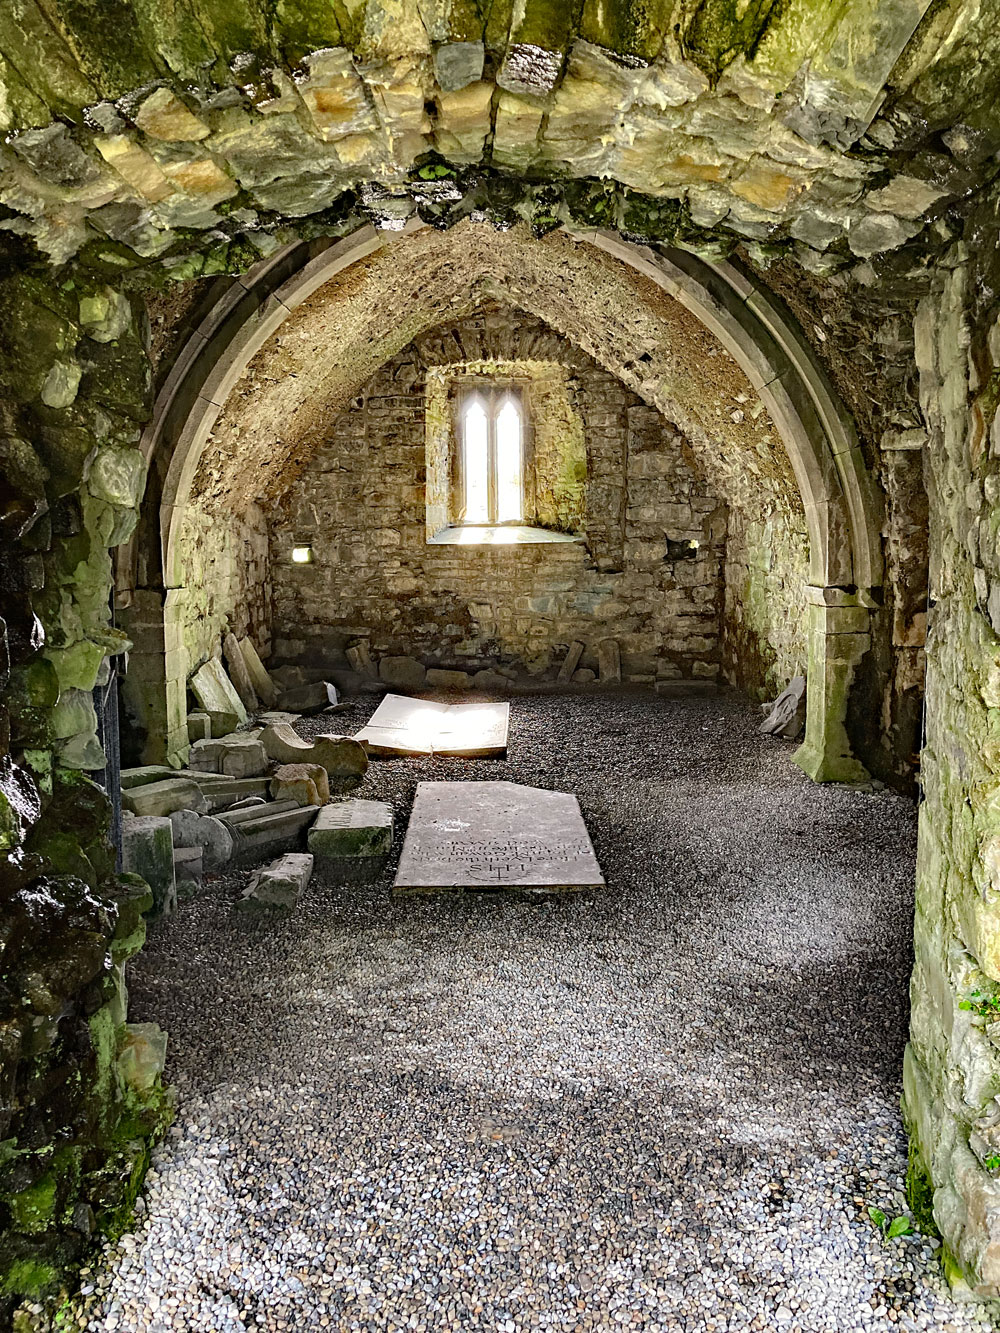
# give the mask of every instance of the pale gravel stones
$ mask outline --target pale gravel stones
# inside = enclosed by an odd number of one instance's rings
[[[757,737],[754,713],[727,699],[675,701],[618,693],[514,701],[509,761],[448,761],[448,775],[566,788],[578,794],[611,891],[538,905],[493,898],[388,899],[392,862],[374,889],[340,888],[318,868],[295,913],[258,927],[229,913],[247,878],[233,874],[155,932],[131,969],[131,1014],[159,1022],[171,1035],[167,1075],[178,1089],[178,1118],[156,1155],[135,1228],[85,1273],[83,1291],[64,1312],[64,1328],[206,1333],[421,1330],[520,1333],[774,1333],[988,1333],[986,1316],[949,1298],[932,1240],[918,1236],[883,1246],[864,1214],[868,1203],[901,1210],[906,1151],[898,1116],[899,1060],[905,1029],[914,819],[905,799],[813,786],[790,764],[791,745]],[[367,786],[404,818],[416,780],[442,776],[443,760],[407,759],[373,765]],[[347,718],[359,726],[369,706],[361,702]]]

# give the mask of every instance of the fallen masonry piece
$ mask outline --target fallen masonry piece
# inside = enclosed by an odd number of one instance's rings
[[[176,908],[176,882],[174,864],[173,831],[170,819],[165,816],[146,815],[122,820],[122,865],[124,870],[139,875],[149,885],[153,896],[152,912],[156,915],[168,915]]]
[[[342,881],[355,883],[370,882],[381,873],[392,845],[394,825],[393,809],[388,803],[358,799],[349,799],[325,806],[319,813],[307,836],[309,848],[321,862],[327,876]]]
[[[394,888],[397,892],[416,891],[517,888],[537,893],[605,886],[577,799],[572,795],[503,782],[419,782]]]
[[[295,686],[284,689],[278,697],[277,702],[281,710],[302,714],[308,714],[317,712],[337,704],[339,698],[336,686],[328,682],[319,681]]]
[[[266,707],[273,708],[277,702],[278,694],[277,687],[264,666],[252,640],[246,638],[238,641],[239,646],[250,680],[257,695]]]
[[[167,817],[177,809],[190,809],[202,813],[207,812],[208,805],[198,783],[187,777],[172,777],[167,779],[131,788],[123,792],[123,805],[135,815]]]
[[[164,766],[150,765],[138,767],[122,769],[120,776],[120,786],[123,791],[172,778],[176,776],[176,770]]]
[[[510,705],[506,703],[444,704],[389,694],[384,698],[368,723],[355,737],[370,754],[417,754],[462,757],[486,757],[506,754]]]
[[[302,805],[324,805],[330,800],[329,777],[327,771],[321,764],[286,764],[278,767],[273,774],[270,785],[270,794],[275,801],[293,800]]]
[[[292,802],[275,802],[264,806],[241,811],[238,818],[232,814],[223,815],[220,820],[230,831],[233,841],[233,858],[236,864],[243,864],[261,857],[301,849],[305,829],[311,825],[319,809],[315,806],[299,806]]]
[[[786,739],[794,740],[800,736],[805,727],[806,709],[806,677],[798,676],[792,679],[786,688],[771,705],[766,706],[767,715],[758,729],[761,734],[779,736]]]
[[[249,797],[266,798],[268,793],[269,779],[265,776],[257,778],[227,778],[221,775],[207,774],[198,774],[199,784],[209,811],[215,813],[225,810],[235,803]]]
[[[308,853],[289,853],[255,873],[237,905],[242,910],[272,909],[289,910],[295,907],[311,876],[315,857]]]
[[[268,757],[259,739],[247,733],[242,733],[214,739],[200,740],[191,745],[188,761],[190,769],[201,772],[215,772],[237,778],[257,777],[267,771]]]
[[[369,765],[364,748],[355,738],[322,734],[311,742],[303,740],[290,725],[279,724],[264,728],[259,738],[269,758],[281,764],[318,764],[325,768],[330,778],[361,780]]]
[[[250,677],[239,642],[234,634],[230,632],[223,639],[223,651],[229,670],[229,676],[232,684],[249,714],[254,713],[258,710],[260,702]]]
[[[217,726],[217,716],[221,724],[226,715],[235,715],[238,724],[243,725],[247,720],[247,712],[220,661],[213,658],[206,662],[190,677],[189,686],[203,711],[211,716],[212,736],[224,734]]]
[[[310,850],[318,856],[335,858],[383,856],[391,849],[394,821],[392,807],[384,802],[359,799],[349,799],[323,807],[309,831],[307,840]]]

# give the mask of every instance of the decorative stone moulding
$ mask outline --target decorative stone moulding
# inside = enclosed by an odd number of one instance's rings
[[[682,251],[659,252],[629,243],[609,231],[589,231],[532,242],[540,275],[575,254],[580,264],[609,263],[636,281],[650,283],[698,319],[734,359],[772,417],[802,500],[810,539],[809,642],[809,720],[799,763],[815,780],[862,781],[867,774],[852,753],[845,728],[846,702],[856,665],[866,649],[867,608],[877,604],[882,574],[880,503],[849,416],[798,329],[776,301],[743,271],[723,262],[708,263]],[[363,226],[344,239],[316,247],[289,246],[229,287],[203,319],[161,390],[141,448],[165,475],[158,512],[148,507],[143,523],[159,528],[166,592],[166,634],[180,634],[185,600],[182,525],[203,456],[228,395],[254,357],[296,310],[322,289],[379,257],[386,242],[373,228]],[[167,753],[149,753],[148,759],[183,762],[188,743],[186,711],[176,684],[168,675],[146,731],[152,737],[167,736]],[[394,237],[392,253],[404,264],[410,252],[423,254],[476,243],[475,223],[441,235],[413,220]],[[705,437],[690,409],[670,397],[671,417],[682,420],[696,441]],[[494,233],[487,244],[491,265],[503,265],[504,248],[519,242]],[[625,369],[618,373],[656,407],[658,390]],[[846,601],[853,602],[853,615],[823,613],[817,608]],[[842,627],[849,619],[853,629],[848,640]]]

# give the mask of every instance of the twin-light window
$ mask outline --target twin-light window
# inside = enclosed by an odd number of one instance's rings
[[[460,399],[458,417],[460,442],[459,465],[459,485],[462,502],[461,522],[468,525],[485,525],[524,522],[524,437],[522,407],[518,395],[509,389],[485,388],[469,389]]]

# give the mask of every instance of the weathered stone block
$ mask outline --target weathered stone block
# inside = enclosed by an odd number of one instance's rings
[[[363,746],[352,738],[332,735],[321,735],[313,742],[304,741],[288,724],[264,728],[260,739],[269,758],[283,764],[320,764],[331,778],[360,781],[368,767],[368,758]]]
[[[239,864],[282,852],[295,850],[301,847],[304,833],[314,820],[318,807],[301,807],[288,803],[290,808],[282,810],[275,804],[262,808],[259,814],[255,811],[244,811],[240,813],[251,817],[235,819],[227,815],[221,817],[233,836],[234,860]]]
[[[386,656],[379,661],[379,675],[385,683],[396,689],[413,690],[420,690],[426,687],[427,672],[421,663],[411,656]]]
[[[123,791],[136,787],[176,777],[176,771],[166,766],[156,765],[149,765],[125,769],[120,772],[120,784]]]
[[[569,646],[566,657],[559,670],[557,679],[562,683],[569,683],[578,667],[585,646],[582,642],[574,641]]]
[[[173,777],[169,779],[134,787],[123,793],[123,806],[139,816],[157,816],[166,817],[176,810],[187,809],[202,813],[207,811],[207,803],[198,784],[190,777]]]
[[[335,685],[321,681],[292,686],[281,691],[278,701],[282,710],[302,715],[314,713],[336,704],[339,696]]]
[[[616,639],[607,638],[600,641],[597,646],[600,680],[602,684],[621,684],[621,660],[620,647]]]
[[[173,854],[172,827],[169,818],[160,816],[142,816],[123,821],[122,861],[123,869],[138,875],[149,884],[153,897],[153,914],[168,915],[176,907],[176,887]]]
[[[200,840],[199,833],[200,824],[203,817],[193,810],[189,809],[181,809],[171,813],[169,817],[171,823],[175,850],[179,847],[193,847],[199,845]]]
[[[213,658],[203,664],[189,679],[189,687],[203,710],[212,717],[212,736],[226,734],[217,728],[215,715],[219,714],[220,724],[226,715],[235,715],[239,725],[246,724],[247,712],[221,663]]]
[[[438,689],[448,691],[463,691],[472,688],[472,679],[466,671],[431,668],[426,672],[426,681],[428,689]]]
[[[263,664],[251,639],[247,638],[239,641],[239,645],[247,671],[255,693],[266,707],[273,708],[278,702],[278,689]]]
[[[391,848],[394,824],[393,809],[387,803],[357,799],[350,799],[322,807],[309,832],[307,841],[310,849],[317,857],[335,859],[380,857],[387,855]]]
[[[248,713],[255,713],[259,706],[259,701],[250,677],[239,641],[234,634],[228,633],[223,640],[223,652],[228,666],[230,679],[240,699]]]
[[[290,910],[295,907],[312,874],[314,859],[310,853],[289,853],[254,874],[238,905],[241,910],[269,909]]]
[[[330,799],[329,777],[325,768],[319,764],[292,764],[279,766],[272,777],[270,787],[271,796],[277,801],[294,800],[300,805],[325,805]]]
[[[187,720],[188,738],[192,744],[200,740],[210,739],[212,735],[211,718],[206,712],[193,712],[188,714]]]

